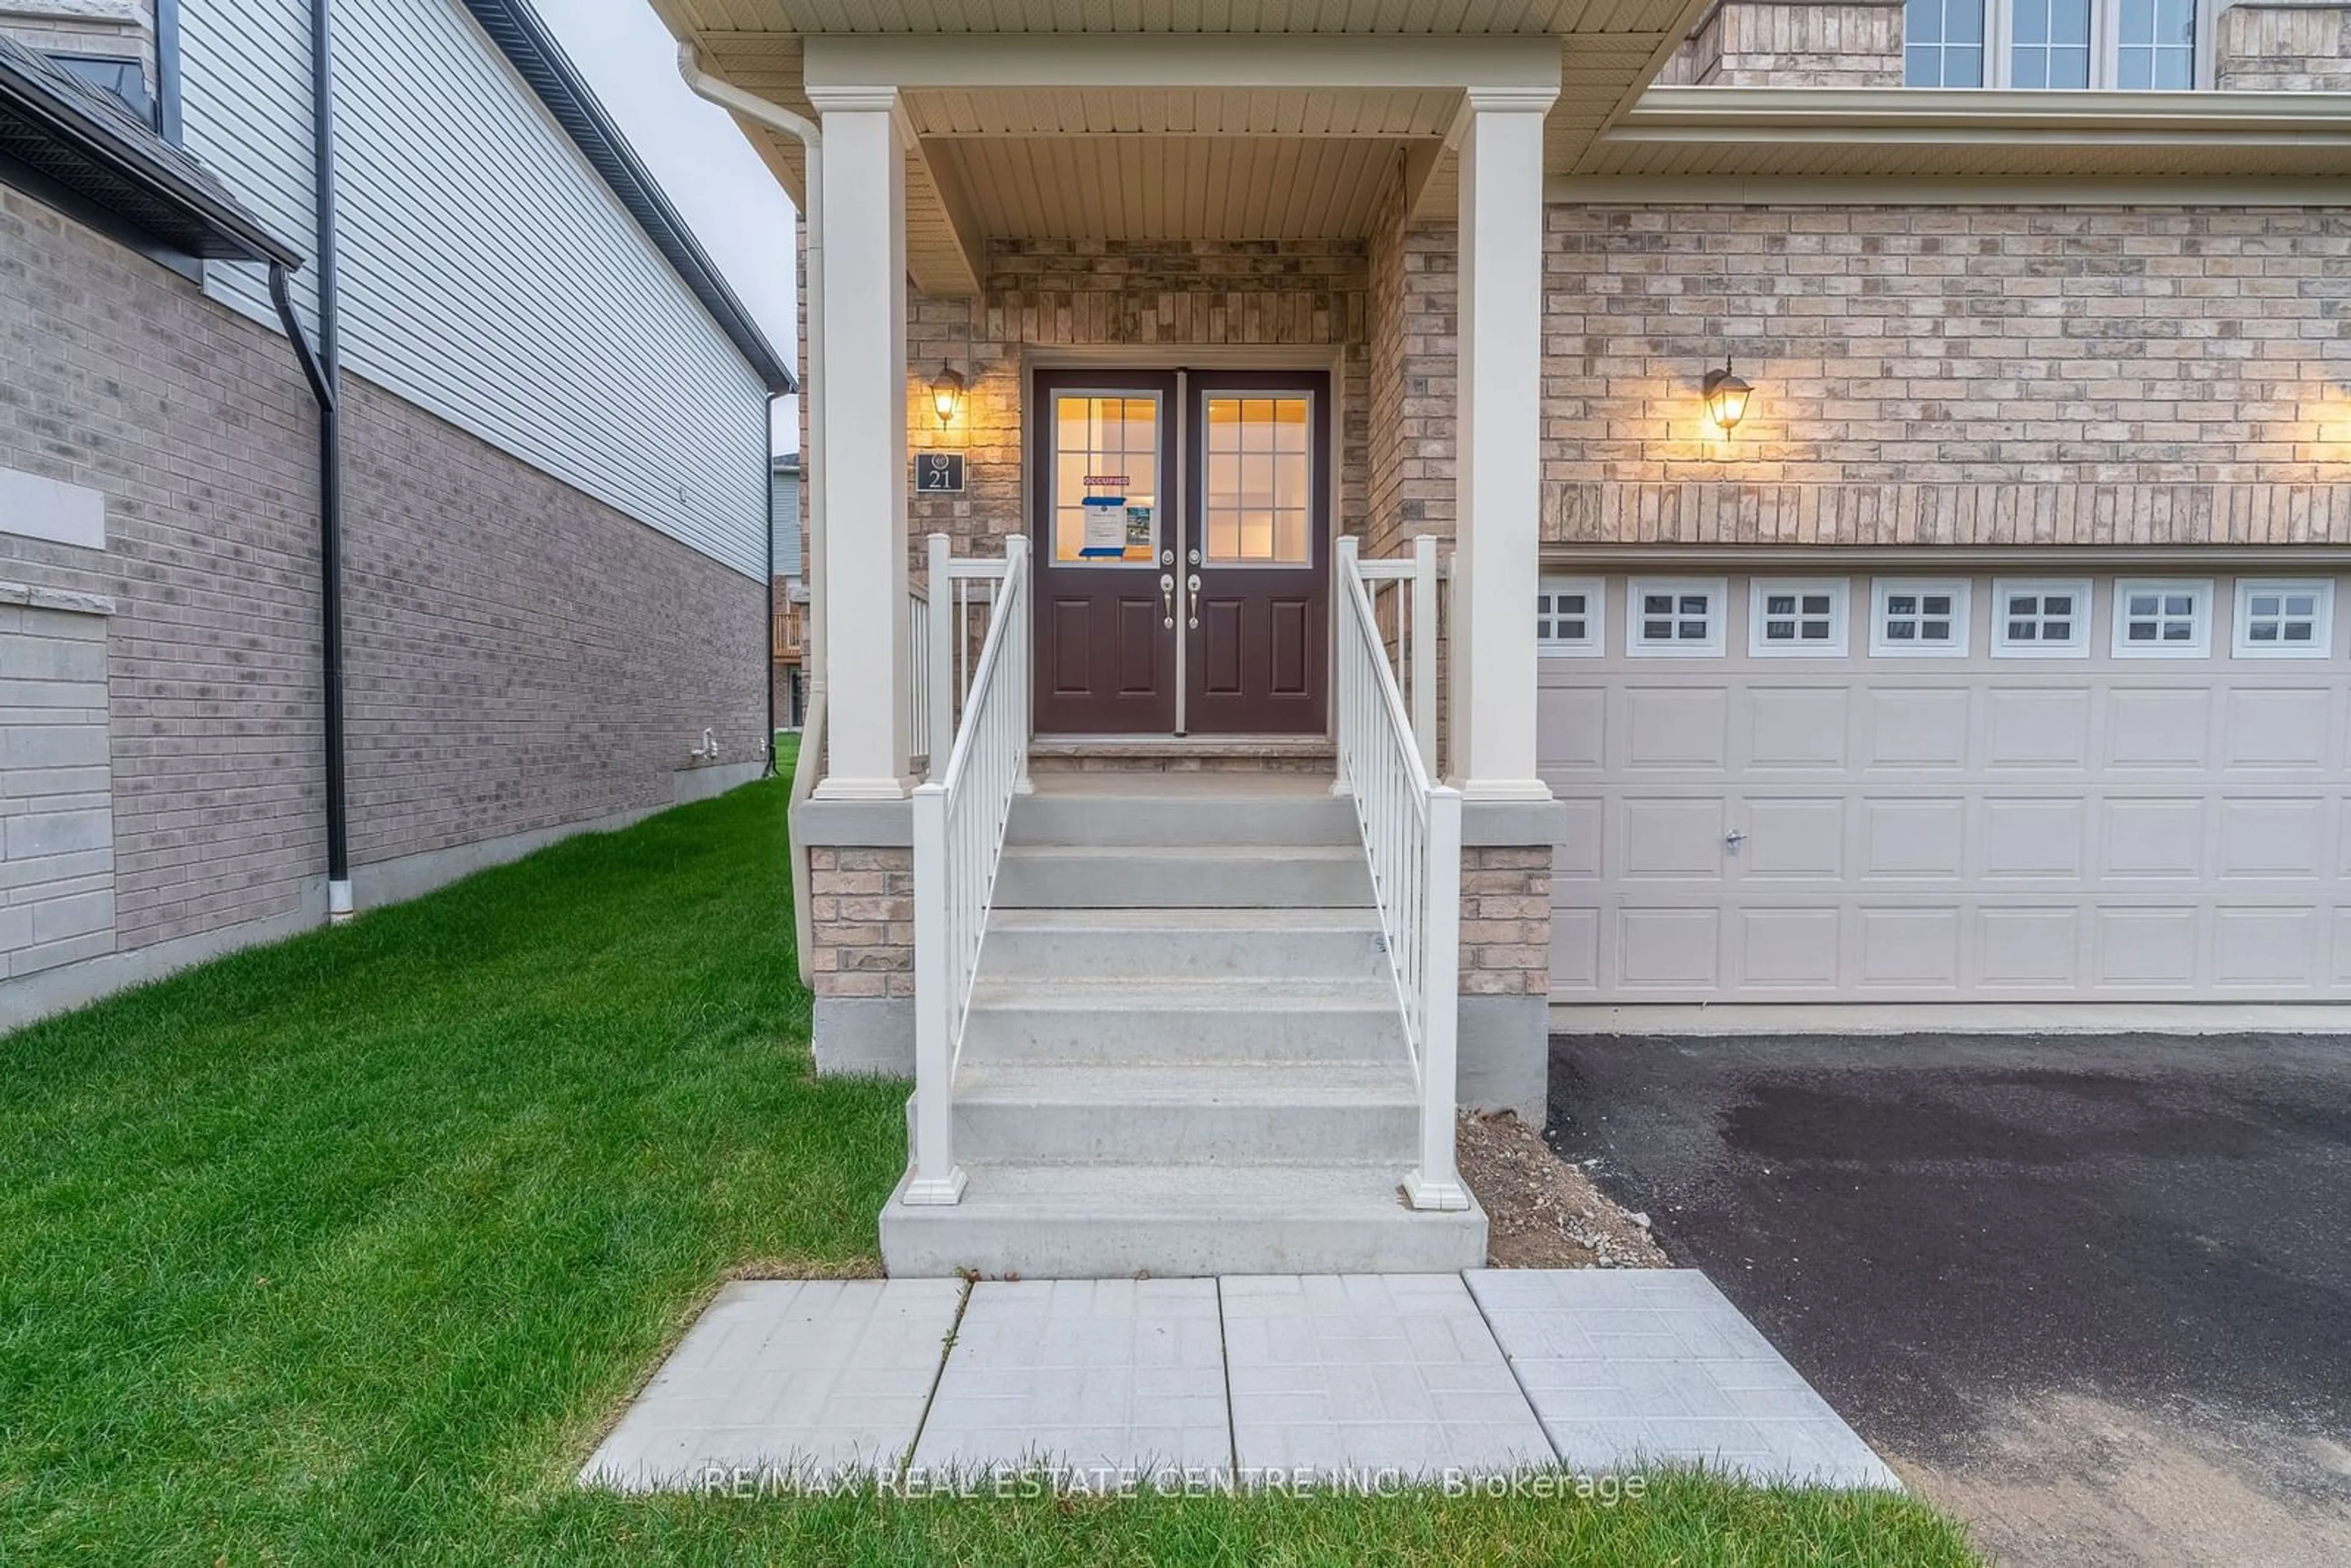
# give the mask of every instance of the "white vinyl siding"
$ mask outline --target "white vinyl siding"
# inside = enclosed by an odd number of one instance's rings
[[[336,12],[343,366],[347,369],[752,578],[765,571],[766,394],[758,377],[494,45],[453,0],[340,0]],[[310,248],[309,127],[305,8],[278,0],[187,0],[183,11],[187,142],[274,224]],[[252,267],[214,267],[209,286],[226,303],[274,324],[262,277]],[[299,298],[314,298],[305,268]]]

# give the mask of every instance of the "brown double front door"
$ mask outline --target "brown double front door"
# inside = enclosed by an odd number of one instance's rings
[[[1325,730],[1328,651],[1330,383],[1326,371],[1051,370],[1036,372],[1029,406],[1029,487],[1036,581],[1036,729],[1050,735],[1320,735]]]

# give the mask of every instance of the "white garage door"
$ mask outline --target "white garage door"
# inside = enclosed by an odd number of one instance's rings
[[[1541,601],[1541,763],[1570,821],[1555,862],[1552,985],[1555,1001],[2314,998],[2351,996],[2351,676],[2329,577],[2241,577],[2209,570],[2145,578],[1757,578],[1667,573],[1544,578]]]

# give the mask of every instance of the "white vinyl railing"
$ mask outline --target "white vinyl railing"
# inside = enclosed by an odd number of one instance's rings
[[[934,740],[928,778],[913,794],[916,1055],[914,1152],[904,1202],[942,1206],[958,1201],[966,1182],[951,1149],[953,1082],[1010,810],[1015,798],[1026,789],[1033,688],[1027,538],[1009,538],[1001,563],[953,562],[945,535],[930,536],[927,731]],[[989,612],[984,639],[964,681],[952,644],[963,642],[961,618],[940,624],[958,601],[953,586],[961,579],[987,579]]]
[[[1421,540],[1409,562],[1361,562],[1354,539],[1341,538],[1334,568],[1338,785],[1353,801],[1370,866],[1377,907],[1420,1094],[1418,1164],[1405,1184],[1416,1209],[1458,1210],[1470,1206],[1455,1161],[1461,807],[1459,791],[1434,782],[1437,567],[1433,540]],[[1393,671],[1374,604],[1371,581],[1405,579],[1412,643],[1399,645],[1415,696],[1409,712]]]

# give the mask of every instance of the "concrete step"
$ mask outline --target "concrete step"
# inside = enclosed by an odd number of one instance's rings
[[[1402,1019],[1392,980],[1210,977],[1171,980],[994,978],[983,962],[982,977],[975,984],[962,1048],[965,1061],[1047,1061],[1070,1062],[1355,1061],[1377,1063],[1404,1060]]]
[[[1022,844],[1005,847],[993,898],[995,908],[1109,908],[1160,909],[1216,907],[1286,908],[1364,907],[1373,904],[1373,891],[1363,848],[1358,844],[1280,846],[1146,845],[1107,847]]]
[[[1063,846],[1360,845],[1361,838],[1351,802],[1329,796],[1326,784],[1321,789],[1287,794],[1238,794],[1224,796],[1191,789],[1153,794],[1131,789],[1096,793],[1042,791],[1015,800],[1008,825],[1008,843]]]
[[[1416,1148],[1418,1103],[1414,1074],[1400,1054],[1392,1063],[1242,1062],[1130,1065],[1056,1061],[964,1062],[954,1091],[955,1146],[958,1159],[983,1164],[1052,1162],[1241,1162],[1301,1164],[1386,1161],[1408,1166]]]
[[[898,1277],[945,1276],[966,1270],[994,1277],[1061,1278],[1175,1277],[1242,1273],[1449,1272],[1483,1264],[1488,1225],[1481,1210],[1426,1214],[1409,1209],[1398,1190],[1408,1166],[1386,1163],[1340,1165],[989,1165],[964,1162],[968,1183],[959,1204],[908,1207],[895,1193],[881,1215],[881,1241],[886,1272]]]
[[[1368,908],[1092,910],[998,909],[991,915],[981,956],[982,973],[992,980],[1030,977],[1123,979],[1234,977],[1385,980],[1391,973],[1375,911]]]

